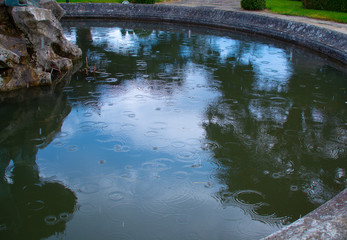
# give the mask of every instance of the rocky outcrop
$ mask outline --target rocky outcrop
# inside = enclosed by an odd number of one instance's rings
[[[39,0],[38,7],[30,6],[20,6],[10,7],[0,4],[0,91],[8,91],[26,87],[45,85],[50,85],[55,81],[59,81],[64,74],[72,69],[73,65],[73,61],[79,59],[82,54],[81,50],[75,45],[70,42],[64,37],[59,19],[63,16],[64,10],[53,0]]]

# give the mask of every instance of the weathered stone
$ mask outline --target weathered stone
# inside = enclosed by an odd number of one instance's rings
[[[20,58],[18,55],[11,51],[5,48],[0,44],[0,69],[3,68],[10,68],[15,66],[15,64],[19,64],[20,60]]]
[[[58,19],[63,16],[64,10],[53,0],[41,0],[37,5],[41,7],[28,6],[26,7],[16,7],[9,8],[0,6],[0,75],[1,79],[0,84],[0,91],[7,91],[34,86],[47,85],[52,84],[54,80],[59,80],[64,72],[72,70],[73,65],[73,61],[81,57],[82,53],[78,47],[67,40],[63,34],[61,25]],[[27,1],[28,5],[34,5],[29,3],[36,2],[36,0],[31,1]],[[55,79],[51,80],[54,75]]]
[[[12,52],[22,58],[28,57],[29,56],[27,50],[26,41],[24,37],[25,36],[18,35],[20,36],[12,36],[8,35],[0,34],[0,46]]]
[[[46,69],[51,69],[66,70],[72,67],[71,61],[62,61],[61,56],[73,59],[81,58],[81,50],[75,45],[69,42],[64,36],[62,32],[62,28],[60,23],[54,16],[50,10],[46,9],[30,7],[14,7],[12,11],[12,15],[15,23],[26,35],[32,45],[34,51],[37,55],[37,59],[38,64]]]
[[[56,1],[48,0],[39,0],[38,4],[40,8],[43,8],[51,10],[54,16],[59,20],[64,16],[65,12],[65,11]]]
[[[50,73],[34,69],[29,65],[24,65],[20,64],[15,67],[16,68],[11,69],[10,76],[4,78],[2,82],[0,84],[0,91],[8,91],[21,88],[26,88],[34,86],[49,85],[51,84],[51,75]]]
[[[331,200],[317,209],[302,218],[265,238],[263,240],[290,240],[299,239],[306,240],[310,239],[325,240],[342,240],[346,239],[347,233],[347,209],[346,205],[347,197],[347,189],[343,191]]]

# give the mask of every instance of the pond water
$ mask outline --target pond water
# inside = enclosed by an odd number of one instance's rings
[[[68,39],[78,44],[84,53],[81,69],[87,64],[97,71],[88,75],[78,70],[66,84],[40,94],[2,101],[0,108],[0,211],[0,239],[260,239],[303,216],[331,198],[346,187],[347,100],[346,95],[347,73],[336,64],[302,49],[270,39],[239,33],[219,30],[166,24],[148,24],[117,22],[84,22],[64,22],[64,32]]]

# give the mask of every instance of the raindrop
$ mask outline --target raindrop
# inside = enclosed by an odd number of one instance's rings
[[[116,77],[124,77],[125,76],[124,73],[116,73],[116,75],[115,73]]]
[[[105,82],[110,83],[117,83],[118,81],[118,79],[116,78],[107,78],[106,77]]]
[[[53,215],[48,215],[50,216],[46,216],[44,220],[47,225],[55,225],[58,221],[58,219]]]
[[[61,132],[57,134],[56,137],[57,138],[63,138],[68,136],[70,134],[67,132]]]
[[[124,193],[118,191],[114,191],[114,192],[109,193],[108,198],[109,196],[109,199],[116,202],[120,201],[124,199]]]
[[[294,185],[291,185],[290,188],[291,191],[298,191],[298,186]]]
[[[62,212],[64,213],[59,214],[59,219],[66,222],[70,220],[72,216],[70,213]]]
[[[273,173],[272,176],[274,179],[277,179],[281,177],[280,173]]]
[[[121,130],[128,131],[132,130],[136,127],[135,126],[134,124],[124,124],[121,126]]]
[[[145,97],[145,95],[137,94],[139,95],[135,95],[135,98],[140,99],[146,98]]]
[[[80,191],[83,193],[89,194],[96,193],[99,189],[99,185],[95,183],[85,183],[80,186]]]
[[[181,141],[174,141],[176,142],[172,142],[171,145],[176,148],[183,148],[185,145],[185,143]]]
[[[32,201],[27,203],[26,205],[28,209],[35,211],[38,211],[44,208],[45,204],[44,201],[38,200],[34,201]]]
[[[117,144],[115,145],[114,145],[112,150],[116,152],[129,152],[130,150],[130,146],[125,145],[121,145]]]
[[[85,117],[91,117],[92,115],[92,113],[87,112],[82,115]]]
[[[94,125],[95,128],[99,129],[103,129],[108,127],[108,124],[105,122],[96,122]]]
[[[54,141],[54,147],[58,147],[56,148],[62,147],[66,144],[60,141],[56,141],[55,143]]]
[[[202,149],[205,150],[213,151],[221,147],[220,146],[218,143],[211,141],[204,141],[202,144]]]
[[[190,151],[182,151],[176,154],[176,155],[178,159],[178,161],[183,162],[193,162],[191,161],[195,160],[199,159],[199,155],[197,153]]]
[[[260,206],[264,203],[260,202],[265,198],[263,194],[260,192],[253,190],[242,190],[234,193],[234,195],[233,195],[237,203],[239,203],[243,205],[256,206]]]
[[[75,145],[71,145],[66,147],[68,151],[73,152],[78,150],[78,147]]]
[[[103,72],[99,74],[99,77],[102,78],[106,78],[110,76],[111,74],[112,73]],[[101,69],[98,70],[101,71]]]
[[[144,135],[148,137],[156,137],[160,135],[160,133],[158,131],[152,130],[151,131],[147,131]]]

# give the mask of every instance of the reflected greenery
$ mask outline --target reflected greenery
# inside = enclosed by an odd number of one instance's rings
[[[216,164],[221,167],[215,176],[226,186],[218,194],[219,198],[226,204],[233,201],[235,192],[245,189],[250,189],[261,193],[261,204],[253,210],[260,215],[266,215],[285,216],[289,222],[297,219],[330,199],[338,192],[346,188],[346,180],[344,175],[346,154],[345,127],[346,112],[343,106],[345,95],[345,80],[346,74],[342,72],[338,73],[328,66],[310,65],[304,64],[305,59],[297,58],[297,64],[293,64],[293,75],[289,78],[286,88],[265,90],[255,82],[258,80],[253,71],[256,67],[251,63],[244,65],[234,66],[230,63],[214,73],[221,79],[226,76],[243,76],[224,81],[219,89],[223,93],[221,98],[210,104],[206,112],[207,120],[204,124],[207,138],[221,146],[214,154]],[[257,201],[251,198],[260,199],[258,194],[250,194],[247,201]]]
[[[52,235],[64,232],[66,222],[71,219],[76,203],[76,197],[74,193],[59,182],[40,177],[39,167],[36,163],[36,156],[39,149],[45,148],[60,131],[62,123],[71,110],[66,97],[62,92],[53,92],[49,89],[40,91],[40,96],[37,98],[37,90],[33,90],[35,95],[31,97],[12,99],[7,100],[1,104],[0,111],[0,115],[4,116],[0,124],[0,212],[0,223],[1,229],[0,233],[1,239],[40,239],[48,237]]]

